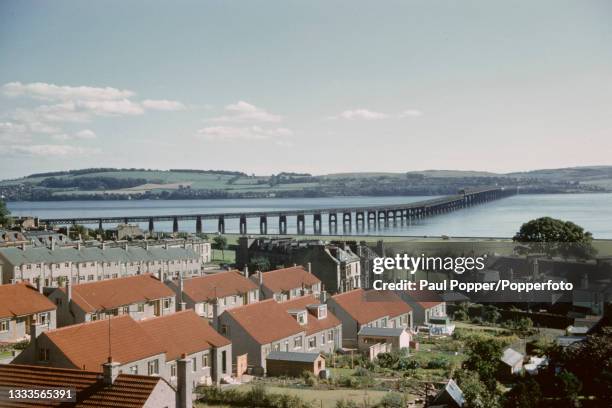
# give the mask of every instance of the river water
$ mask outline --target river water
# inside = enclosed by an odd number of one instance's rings
[[[373,229],[343,231],[354,235],[361,234],[407,236],[436,236],[445,235],[459,237],[511,237],[524,222],[537,217],[548,216],[572,221],[592,232],[595,238],[612,240],[612,194],[549,194],[543,195],[517,195],[455,212],[421,220],[410,225],[402,224],[383,226]],[[409,203],[433,198],[434,197],[352,197],[273,199],[189,200],[83,201],[35,202],[11,202],[7,204],[14,216],[31,215],[43,218],[123,216],[138,215],[191,214],[263,211],[370,206],[376,205]],[[278,219],[270,217],[268,221],[268,234],[278,233]],[[238,220],[226,220],[226,233],[238,232]],[[217,229],[216,220],[204,220],[204,231],[212,233]],[[186,221],[180,223],[180,230],[195,232],[195,221]],[[259,233],[258,219],[249,220],[248,233]],[[161,231],[172,231],[172,223],[157,222],[154,227]],[[288,233],[296,233],[296,217],[288,217]],[[306,220],[307,233],[312,232],[312,219],[308,216]],[[327,226],[327,217],[323,215],[323,234],[329,233]],[[336,233],[342,234],[343,230],[340,225]],[[147,228],[149,224],[142,224],[141,228]]]

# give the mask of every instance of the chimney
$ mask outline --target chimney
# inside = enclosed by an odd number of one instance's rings
[[[246,279],[247,277],[248,279],[249,275],[248,265],[245,265],[244,268],[244,275]]]
[[[217,330],[218,330],[219,308],[219,301],[218,297],[213,299],[212,310],[213,314],[212,321],[213,327]]]
[[[69,279],[68,281],[67,279],[66,284],[66,293],[68,300],[68,302],[70,302],[72,298],[72,284]]]
[[[311,262],[308,262],[307,265],[307,271],[310,273],[312,273],[312,266]]]
[[[127,241],[124,245],[125,252],[126,251],[128,251],[129,247],[128,243]]]
[[[177,408],[192,408],[193,404],[192,396],[193,392],[193,385],[191,377],[191,371],[189,361],[184,353],[178,361],[177,359]]]
[[[51,250],[55,250],[55,240],[51,238],[51,244],[50,248]]]
[[[320,294],[320,303],[325,304],[327,303],[327,292],[324,290],[322,290]]]
[[[37,345],[36,343],[39,336],[48,329],[48,326],[39,324],[36,320],[33,320],[30,324],[30,341],[33,346],[33,350],[37,350]]]
[[[179,311],[183,311],[186,310],[186,303],[183,299],[184,283],[183,273],[179,271],[178,288],[178,297],[177,299]]]
[[[109,357],[107,362],[103,364],[103,376],[104,384],[107,386],[113,385],[115,381],[119,374],[120,363],[112,361],[112,357]]]
[[[261,286],[263,285],[263,273],[261,271],[257,271],[257,274],[260,287]]]
[[[81,249],[81,242],[78,242],[77,245],[76,249],[80,251]]]
[[[21,250],[24,251],[26,250],[26,244],[24,243],[23,242],[20,246]]]
[[[41,271],[38,280],[38,285],[37,283],[38,289],[38,290],[41,294],[43,293],[44,281],[44,277],[43,268],[41,268]]]
[[[106,244],[104,241],[101,246],[101,249],[104,250],[106,249]]]

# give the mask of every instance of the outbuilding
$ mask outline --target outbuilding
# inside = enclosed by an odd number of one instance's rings
[[[325,358],[319,353],[284,352],[278,351],[273,351],[266,358],[267,376],[282,376],[297,377],[301,376],[303,372],[307,371],[312,373],[318,377],[320,372],[325,369]]]

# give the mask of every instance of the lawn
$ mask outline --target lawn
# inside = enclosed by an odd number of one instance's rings
[[[386,391],[347,389],[325,390],[306,388],[295,388],[276,386],[267,386],[266,389],[269,393],[284,394],[289,394],[298,396],[304,400],[313,402],[313,406],[325,408],[334,408],[338,400],[351,400],[358,403],[363,404],[364,401],[368,401],[371,406],[379,402],[387,392]],[[246,392],[252,386],[248,385],[240,385],[237,389]],[[220,407],[216,405],[200,404],[196,404],[197,407]]]
[[[212,258],[211,262],[220,264],[224,263],[231,264],[235,263],[236,258],[236,254],[234,250],[227,249],[222,252],[221,250],[217,249],[212,249]]]

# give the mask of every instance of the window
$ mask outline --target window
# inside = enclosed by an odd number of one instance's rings
[[[55,301],[57,302],[55,302],[57,306],[61,306],[62,304],[62,299],[60,298],[56,298]]]
[[[308,339],[308,345],[310,349],[315,348],[316,346],[316,336],[314,336]]]
[[[297,317],[298,322],[301,326],[302,325],[306,324],[306,313],[299,313]]]
[[[170,372],[171,370],[171,377],[176,377],[177,375],[177,366],[176,364],[172,364],[171,367]]]
[[[137,375],[138,373],[138,366],[136,365],[134,365],[129,368],[130,374]]]
[[[226,336],[230,336],[230,327],[227,325],[223,324],[221,328],[221,334],[225,335]]]
[[[322,333],[321,336],[321,345],[324,345],[326,341],[326,338],[325,333]]]
[[[4,320],[0,321],[0,332],[8,332],[9,328],[9,320]]]
[[[38,321],[41,325],[45,325],[48,324],[49,317],[49,313],[40,313],[38,316]]]
[[[137,311],[140,313],[144,312],[145,306],[145,304],[143,303],[139,303],[137,306]]]
[[[148,362],[148,375],[155,375],[159,374],[159,362],[157,359]]]
[[[278,343],[274,345],[273,348],[274,351],[280,351],[280,343]]]
[[[191,360],[192,372],[196,372],[197,370],[197,361],[195,357],[194,356]]]
[[[112,274],[112,278],[114,279],[118,278],[118,274],[117,273],[113,273],[115,274]]]
[[[170,307],[171,302],[170,298],[164,298],[163,301],[163,308],[165,309],[169,309]]]
[[[209,354],[203,354],[202,357],[202,367],[209,367]]]
[[[92,313],[91,316],[91,321],[95,321],[98,320],[98,316],[97,313]]]
[[[381,322],[381,327],[387,327],[387,318],[383,318]]]
[[[294,337],[294,348],[301,348],[302,346],[302,337],[300,336],[296,336],[298,337]]]
[[[334,332],[330,330],[328,333],[328,342],[330,342],[334,341]]]
[[[47,362],[49,359],[49,349],[47,348],[40,348],[39,351],[38,360],[43,362]]]
[[[129,314],[129,306],[124,306],[122,309],[122,314]]]

